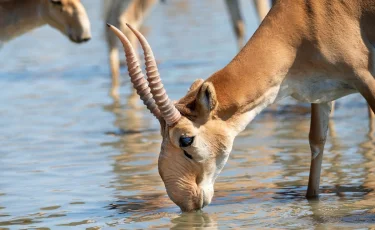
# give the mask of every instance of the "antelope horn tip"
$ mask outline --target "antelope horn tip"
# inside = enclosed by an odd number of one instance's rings
[[[133,32],[135,30],[130,24],[126,23],[126,24]]]
[[[106,23],[107,27],[112,27],[112,25],[108,23]]]

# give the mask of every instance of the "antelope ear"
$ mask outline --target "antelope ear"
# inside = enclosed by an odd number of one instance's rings
[[[197,79],[197,81],[196,79],[190,87],[188,91],[189,92],[196,90],[199,86],[201,86],[204,81],[203,79]]]
[[[199,112],[203,112],[204,114],[208,116],[216,107],[217,105],[217,99],[215,89],[211,82],[206,82],[204,83],[203,83],[198,94],[197,101]]]

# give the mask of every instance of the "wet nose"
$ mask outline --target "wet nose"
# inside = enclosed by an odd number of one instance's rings
[[[203,193],[203,201],[201,209],[202,209],[209,204],[209,203],[205,197],[204,191]]]
[[[201,208],[203,208],[211,203],[212,198],[214,193],[213,186],[209,186],[207,187],[203,187],[201,191],[202,191],[202,203]]]

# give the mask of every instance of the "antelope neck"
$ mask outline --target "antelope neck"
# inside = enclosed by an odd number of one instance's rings
[[[0,9],[1,18],[0,21],[0,27],[2,28],[2,32],[0,32],[0,41],[7,41],[11,39],[43,25],[47,23],[45,21],[43,18],[43,11],[42,0],[34,0],[30,1],[12,1],[8,3],[5,2]]]
[[[291,95],[291,90],[289,89],[286,76],[290,75],[289,71],[292,66],[303,37],[301,26],[291,26],[287,23],[282,23],[282,18],[288,17],[293,23],[295,15],[292,9],[280,16],[280,14],[283,10],[272,10],[262,24],[239,54],[225,67],[211,76],[207,81],[212,82],[216,92],[218,103],[218,117],[224,120],[232,119],[246,114],[243,123],[248,123],[267,106],[287,96]],[[240,129],[243,129],[246,125],[242,124]]]

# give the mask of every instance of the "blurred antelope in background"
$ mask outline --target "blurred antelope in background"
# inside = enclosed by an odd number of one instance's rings
[[[124,31],[134,47],[137,47],[136,43],[136,39],[133,34],[128,32],[125,28],[127,22],[133,25],[138,29],[142,24],[147,15],[158,0],[103,0],[105,13],[104,17],[107,22],[119,28]],[[118,47],[118,41],[116,37],[111,33],[106,30],[106,37],[109,53],[109,63],[111,72],[112,80],[112,85],[110,94],[115,97],[118,97],[118,91],[120,84],[119,80],[120,72],[120,63]]]
[[[226,5],[231,19],[231,25],[237,40],[237,44],[240,50],[242,48],[245,43],[245,25],[243,17],[241,12],[241,8],[239,0],[225,0]],[[253,0],[253,3],[255,7],[259,22],[261,22],[267,14],[271,6],[269,0]]]
[[[87,42],[91,37],[90,22],[85,9],[81,2],[78,0],[15,0],[0,0],[0,43],[5,42],[39,27],[47,24],[58,30],[66,36],[72,41],[76,43]]]
[[[104,7],[103,8],[105,13],[104,17],[108,23],[113,25],[125,33],[135,49],[137,49],[137,44],[135,36],[126,29],[126,23],[131,24],[134,28],[139,29],[148,14],[152,8],[158,1],[156,0],[103,0]],[[109,53],[109,62],[112,79],[112,85],[110,94],[115,97],[118,97],[118,91],[120,83],[119,81],[120,71],[120,63],[117,39],[114,34],[106,30],[106,36]],[[245,26],[240,7],[239,0],[225,0],[226,5],[231,19],[231,25],[236,36],[238,47],[242,48],[245,37]],[[270,8],[269,0],[253,0],[259,20],[262,21]],[[160,0],[163,2],[167,0]]]
[[[124,34],[114,27],[109,25],[110,29],[118,36],[124,46],[129,73],[133,84],[144,103],[150,111],[160,121],[162,141],[158,164],[159,172],[171,200],[184,211],[199,210],[210,203],[214,193],[214,182],[228,159],[235,137],[267,106],[289,96],[301,101],[311,103],[311,121],[309,139],[311,151],[311,161],[309,179],[306,197],[313,198],[319,195],[320,174],[324,147],[327,135],[329,117],[332,101],[347,95],[359,92],[367,101],[373,111],[375,111],[375,79],[373,73],[373,65],[374,51],[372,47],[375,43],[375,2],[371,0],[343,1],[314,0],[278,0],[260,26],[245,46],[229,64],[205,80],[199,79],[193,83],[186,96],[174,103],[168,97],[162,84],[151,48],[144,37],[136,30],[129,26],[138,39],[145,53],[147,80],[145,79],[131,44]]]

